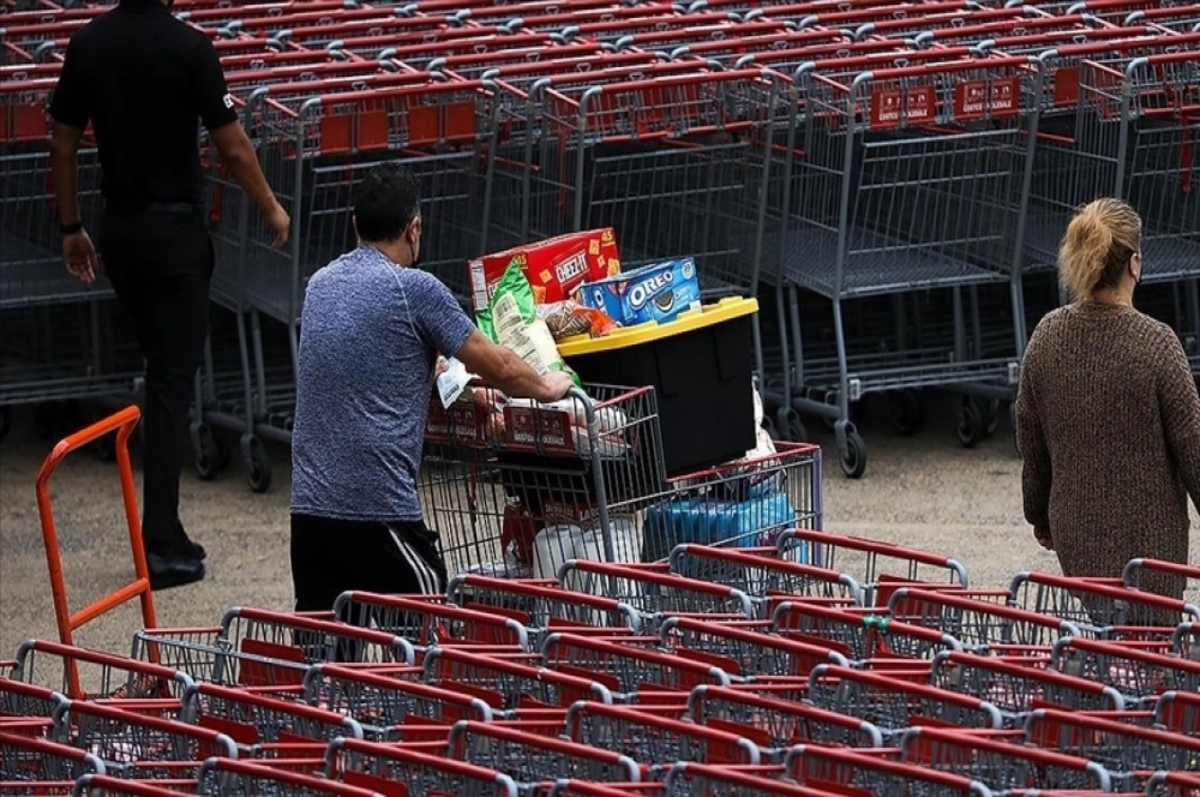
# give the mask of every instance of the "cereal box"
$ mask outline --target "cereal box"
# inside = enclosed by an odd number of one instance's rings
[[[701,308],[701,298],[694,260],[690,257],[646,266],[633,271],[584,284],[577,293],[577,299],[582,305],[603,311],[623,325],[631,326],[652,321],[665,323],[673,320],[685,310]]]
[[[475,310],[487,307],[497,284],[507,268],[515,259],[531,284],[536,304],[547,304],[570,298],[576,288],[585,282],[606,278],[621,273],[615,234],[611,227],[563,235],[470,260],[468,266]]]

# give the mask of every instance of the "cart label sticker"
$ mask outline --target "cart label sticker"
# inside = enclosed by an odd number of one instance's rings
[[[881,89],[873,91],[870,98],[870,124],[872,128],[888,128],[929,124],[935,121],[937,107],[935,89],[931,86],[917,86],[906,90],[898,89]]]
[[[566,412],[537,408],[514,406],[505,407],[505,420],[506,438],[511,447],[542,451],[551,450],[570,453],[575,450],[570,418]]]
[[[1011,116],[1019,113],[1020,89],[1019,79],[1014,77],[993,81],[982,80],[974,81],[966,81],[957,85],[955,91],[955,117],[959,120],[965,120]]]

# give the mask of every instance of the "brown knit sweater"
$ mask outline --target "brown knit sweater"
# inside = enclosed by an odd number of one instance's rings
[[[1188,496],[1200,508],[1200,398],[1181,342],[1169,327],[1129,307],[1086,301],[1054,310],[1037,325],[1024,357],[1016,407],[1019,450],[1023,459],[1022,481],[1025,517],[1041,538],[1049,537],[1066,576],[1117,577],[1130,558],[1149,557],[1185,563],[1188,555]],[[1143,586],[1158,592],[1176,592],[1164,582]]]

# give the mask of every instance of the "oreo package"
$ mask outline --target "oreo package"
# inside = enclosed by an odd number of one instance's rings
[[[694,259],[690,257],[645,266],[635,270],[584,284],[576,292],[577,299],[582,305],[602,311],[625,327],[654,321],[660,323],[670,322],[683,312],[701,307],[701,298]]]

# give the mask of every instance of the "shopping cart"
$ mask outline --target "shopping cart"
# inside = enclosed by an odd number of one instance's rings
[[[1116,639],[1168,640],[1180,622],[1200,622],[1200,607],[1176,598],[1165,597],[1150,591],[1133,590],[1122,586],[1114,586],[1094,580],[1082,580],[1042,573],[1020,573],[1011,580],[1009,588],[1011,605],[1070,622],[1089,636]],[[1147,578],[1147,587],[1162,587],[1164,578]]]
[[[378,744],[351,740],[338,740],[331,744],[327,756],[327,774],[353,785],[377,790],[383,794],[395,794],[398,785],[410,794],[443,794],[461,797],[518,797],[519,792],[512,778],[506,774],[442,756],[407,749],[403,746]]]
[[[1200,661],[1182,658],[1177,655],[1143,650],[1134,645],[1072,637],[1065,637],[1055,645],[1052,655],[1052,666],[1061,672],[1079,676],[1109,687],[1121,694],[1130,708],[1137,708],[1153,702],[1157,695],[1170,690],[1200,691]]]
[[[0,789],[7,793],[17,793],[19,786],[35,791],[57,783],[59,791],[69,791],[71,782],[86,774],[105,774],[107,770],[104,762],[95,754],[51,740],[34,737],[0,728]]]
[[[688,699],[687,715],[694,723],[749,735],[749,728],[761,734],[757,742],[771,757],[780,758],[793,744],[806,743],[862,748],[882,748],[884,741],[883,731],[875,724],[840,712],[827,710],[809,703],[780,699],[777,689],[769,688],[754,692],[749,687],[729,688],[701,685],[693,689]]]
[[[727,549],[704,545],[684,544],[671,551],[670,560],[671,572],[680,576],[728,585],[745,593],[759,604],[758,616],[764,619],[770,617],[775,605],[784,600],[795,600],[832,606],[853,607],[862,605],[862,592],[858,585],[849,575],[780,558],[775,547]]]
[[[333,608],[334,616],[364,627],[374,626],[389,633],[405,638],[420,646],[466,645],[485,650],[532,652],[529,630],[512,618],[460,607],[424,596],[409,597],[350,591],[339,596]]]
[[[189,781],[171,783],[136,781],[100,774],[85,774],[72,784],[68,793],[75,797],[182,797],[196,793],[193,789],[194,784]]]
[[[969,649],[996,655],[1037,657],[1049,653],[1062,637],[1082,637],[1087,630],[1067,620],[1020,608],[959,595],[952,591],[937,591],[903,587],[893,592],[889,602],[889,618],[909,624],[936,628],[952,636]]]
[[[694,617],[668,617],[663,623],[659,632],[662,647],[681,658],[698,660],[720,667],[732,677],[766,683],[806,678],[815,667],[829,664],[849,666],[849,662],[843,655],[822,645],[799,640],[758,627],[751,627],[738,623],[713,622]]]
[[[789,776],[800,785],[842,793],[848,786],[866,792],[895,794],[914,793],[925,795],[971,795],[975,797],[990,797],[992,790],[980,782],[968,776],[934,770],[924,766],[887,757],[839,748],[798,745],[790,750],[784,765]]]
[[[383,784],[360,786],[330,778],[294,772],[253,762],[211,757],[202,764],[195,793],[207,797],[321,797],[382,797],[395,792]]]
[[[299,691],[308,665],[326,661],[350,661],[369,666],[384,667],[412,665],[416,657],[413,645],[405,639],[389,634],[317,617],[244,607],[229,610],[217,627],[143,630],[135,634],[133,656],[157,656],[202,681],[284,693]]]
[[[1025,739],[1035,745],[1090,760],[1109,771],[1112,786],[1117,790],[1132,791],[1145,790],[1150,773],[1161,770],[1179,771],[1194,770],[1200,765],[1200,738],[1141,726],[1133,719],[1119,715],[1100,718],[1084,714],[1050,710],[1039,710],[1031,713],[1025,724]]]
[[[495,709],[510,711],[521,709],[565,709],[578,700],[613,704],[617,698],[601,673],[581,673],[577,670],[550,669],[539,665],[538,657],[527,658],[523,661],[513,661],[494,656],[475,654],[462,649],[433,649],[426,651],[422,679],[426,684],[479,697]]]
[[[371,672],[330,664],[318,664],[311,667],[305,677],[304,701],[325,710],[352,717],[362,725],[365,738],[384,741],[395,734],[410,739],[417,733],[434,733],[445,739],[453,722],[466,719],[487,722],[508,716],[501,705],[493,705],[467,688],[433,686],[413,679],[420,677],[420,673],[414,673],[412,679],[398,676],[396,672]]]
[[[462,721],[455,724],[450,732],[447,756],[452,759],[503,772],[522,786],[535,784],[547,779],[577,779],[604,782],[635,782],[641,779],[642,766],[635,759],[605,747],[568,741],[560,737],[531,733],[516,727],[504,727],[497,724]]]
[[[970,586],[967,568],[955,559],[933,552],[902,547],[892,542],[836,533],[797,528],[780,535],[777,546],[784,557],[794,556],[793,550],[810,551],[809,559],[830,569],[849,574],[862,590],[862,606],[885,607],[893,592],[900,587],[918,585],[924,588],[949,588],[965,590]]]
[[[111,706],[85,701],[68,701],[56,711],[54,737],[56,741],[90,752],[103,761],[108,772],[136,779],[188,779],[196,777],[203,761],[211,756],[238,758],[237,744],[228,736],[215,730],[195,726],[181,721],[138,713]]]
[[[195,682],[185,671],[142,659],[129,658],[90,649],[41,640],[27,640],[18,648],[17,663],[11,675],[12,680],[31,684],[60,683],[59,694],[76,699],[120,700],[131,710],[151,712],[177,705],[185,690]]]
[[[1001,711],[1007,727],[1018,727],[1029,712],[1041,708],[1059,708],[1070,711],[1106,713],[1126,711],[1126,699],[1116,688],[1085,678],[1045,669],[1038,663],[1006,660],[965,653],[950,653],[936,655],[928,683],[941,689],[986,700]]]
[[[902,760],[937,771],[942,771],[973,778],[997,791],[1020,789],[1112,792],[1114,784],[1114,778],[1105,767],[1087,757],[1040,749],[999,738],[978,734],[961,733],[951,729],[922,727],[905,732],[900,742]]]
[[[566,561],[582,556],[612,561],[637,561],[640,547],[634,536],[636,514],[648,499],[661,494],[664,479],[657,405],[653,389],[587,385],[554,405],[539,405],[524,401],[508,401],[501,412],[470,402],[431,406],[426,434],[424,465],[418,487],[426,524],[437,533],[451,575],[478,573],[484,575],[554,577]]]
[[[794,782],[782,779],[782,767],[743,767],[737,768],[714,766],[696,762],[681,762],[672,768],[665,779],[666,793],[670,797],[687,797],[699,793],[716,797],[827,797],[831,795],[844,793],[845,787],[840,786],[828,791],[798,785]]]
[[[711,582],[674,575],[662,568],[651,565],[610,564],[587,560],[571,560],[562,565],[558,579],[562,586],[582,592],[600,592],[616,598],[639,613],[641,634],[656,633],[659,626],[666,617],[674,615],[707,616],[711,619],[756,619],[759,615],[755,602],[749,595],[735,588]]]
[[[288,761],[288,769],[316,771],[321,767],[325,750],[329,742],[338,738],[365,738],[364,728],[357,720],[327,709],[240,689],[203,683],[190,688],[183,698],[180,719],[185,722],[225,734],[237,744],[240,758]],[[386,736],[379,741],[390,741]]]
[[[776,607],[771,620],[772,631],[789,638],[827,646],[857,665],[878,669],[904,669],[915,672],[925,669],[936,653],[963,650],[963,644],[949,633],[933,628],[896,621],[887,615],[870,609],[856,610],[812,604],[806,601],[784,601]]]
[[[883,736],[886,745],[895,746],[906,731],[916,726],[953,728],[970,732],[1000,730],[1005,723],[998,707],[979,698],[951,690],[876,673],[836,666],[821,665],[813,669],[809,677],[807,699],[820,708],[871,723]]]

